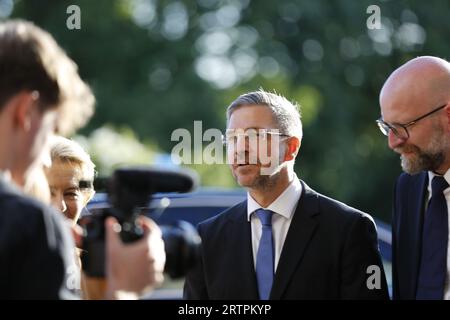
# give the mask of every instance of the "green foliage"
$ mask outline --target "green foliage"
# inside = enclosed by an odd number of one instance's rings
[[[145,145],[137,139],[133,131],[129,128],[123,127],[117,130],[109,126],[104,126],[92,131],[88,137],[80,136],[75,136],[74,140],[81,144],[90,155],[93,161],[96,165],[96,170],[99,176],[109,176],[115,168],[125,165],[149,165],[153,162],[156,151],[156,147],[149,145]]]
[[[201,185],[205,186],[224,187],[238,187],[231,174],[228,165],[222,164],[201,165],[197,165],[193,164],[188,166],[190,168],[196,171],[199,175],[201,179]]]
[[[86,134],[107,123],[132,128],[138,139],[151,143],[169,153],[174,144],[169,138],[175,128],[193,129],[193,120],[203,120],[203,128],[225,128],[225,107],[242,93],[262,87],[267,90],[274,90],[301,104],[304,124],[304,138],[296,167],[297,174],[318,190],[386,220],[390,215],[392,185],[400,170],[398,157],[388,150],[386,139],[379,133],[374,121],[379,117],[378,93],[387,76],[402,63],[418,55],[435,55],[450,59],[450,43],[447,38],[450,30],[449,2],[440,0],[420,1],[360,1],[228,0],[118,0],[42,1],[16,1],[12,16],[30,19],[51,32],[78,64],[82,75],[93,86],[98,102],[96,116],[81,133]],[[225,166],[217,167],[197,167],[205,184],[232,185],[232,179]],[[65,25],[67,17],[66,9],[69,4],[80,5],[82,30],[68,30]],[[368,30],[366,9],[369,5],[377,5],[381,8],[382,30]]]

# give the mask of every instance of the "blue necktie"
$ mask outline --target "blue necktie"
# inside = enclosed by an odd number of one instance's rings
[[[448,224],[448,213],[447,204],[443,192],[449,185],[442,176],[435,176],[432,181],[432,196],[430,200],[428,208],[425,214],[424,221],[422,244],[421,264],[419,271],[418,284],[416,298],[420,300],[439,300],[443,299],[444,293],[445,280],[447,269]]]
[[[259,209],[255,212],[262,224],[262,233],[257,254],[256,263],[256,271],[259,296],[261,300],[268,300],[269,298],[274,276],[274,251],[272,231],[272,218],[273,212],[269,210]]]

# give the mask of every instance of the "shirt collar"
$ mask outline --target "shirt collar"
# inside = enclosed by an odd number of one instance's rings
[[[432,183],[432,179],[436,176],[440,176],[431,171],[428,171],[428,179],[429,177],[428,186],[428,191],[431,196],[432,192],[431,187]],[[443,176],[444,178],[450,186],[450,168]],[[446,190],[449,188],[445,189]]]
[[[296,208],[302,192],[302,186],[298,178],[294,172],[294,179],[289,185],[280,195],[277,199],[270,204],[267,208],[262,208],[265,209],[270,210],[288,219],[291,218]],[[251,216],[254,212],[262,207],[251,197],[250,193],[247,193],[247,218],[250,222]]]

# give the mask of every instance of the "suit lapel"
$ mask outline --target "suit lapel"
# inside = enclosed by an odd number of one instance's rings
[[[287,287],[294,272],[297,268],[312,237],[317,225],[317,221],[312,217],[319,212],[318,195],[305,184],[301,180],[302,188],[302,194],[291,222],[281,254],[276,273],[271,293],[271,299],[281,299],[284,292]]]
[[[421,253],[423,220],[427,197],[428,173],[424,172],[413,181],[410,186],[408,197],[409,208],[407,212],[414,213],[411,219],[412,227],[410,230],[412,230],[411,236],[412,244],[412,282],[415,296],[417,285],[417,279],[419,270]]]
[[[251,225],[247,220],[247,201],[244,201],[233,213],[230,217],[230,222],[227,234],[228,239],[225,241],[229,241],[231,245],[227,246],[234,251],[229,253],[231,258],[226,260],[228,264],[226,272],[232,272],[228,286],[229,290],[231,290],[227,296],[239,299],[239,297],[243,299],[259,299],[255,271],[254,265],[252,244]]]

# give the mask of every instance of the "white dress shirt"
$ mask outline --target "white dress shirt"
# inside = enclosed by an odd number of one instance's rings
[[[450,300],[450,248],[449,250],[450,244],[450,231],[449,233],[449,239],[447,249],[447,271],[446,282],[444,290],[444,300]],[[443,191],[446,200],[449,220],[448,222],[449,226],[449,231],[450,229],[450,187],[449,187]],[[429,171],[428,174],[429,178],[428,189],[428,200],[430,200],[432,194],[431,189],[432,179],[437,175],[432,172]],[[443,176],[446,181],[450,184],[450,168]]]
[[[302,192],[302,186],[296,175],[294,173],[294,179],[278,198],[267,207],[262,209],[270,210],[274,212],[272,219],[272,227],[274,246],[274,270],[276,270],[283,246],[295,211]],[[262,234],[262,227],[260,219],[253,213],[258,209],[263,208],[247,193],[247,208],[248,220],[251,224],[252,242],[254,265],[256,266],[256,258],[259,246],[259,242]]]

